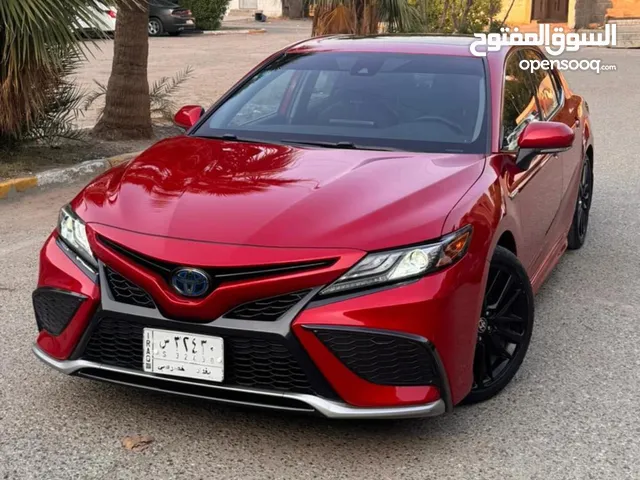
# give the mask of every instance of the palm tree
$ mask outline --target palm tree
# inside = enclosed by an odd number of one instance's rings
[[[117,0],[118,11],[114,44],[114,53],[111,76],[108,83],[103,114],[94,128],[93,132],[97,137],[105,139],[128,139],[151,138],[153,134],[151,121],[149,87],[147,75],[148,47],[148,35],[147,30],[149,6],[147,0]]]
[[[313,35],[320,35],[341,33],[361,35],[376,34],[382,29],[390,33],[471,33],[484,30],[491,26],[494,18],[501,9],[501,0],[317,0],[314,12]]]
[[[317,0],[314,12],[313,27],[313,35],[320,35],[340,33],[345,33],[361,35],[375,34],[379,32],[381,23],[386,24],[386,30],[390,32],[407,32],[419,30],[422,21],[420,9],[405,0]]]
[[[83,55],[75,30],[71,26],[81,21],[90,24],[95,24],[95,11],[88,6],[87,0],[0,0],[0,141],[12,142],[42,123],[43,118],[51,113],[52,92],[56,93],[58,87],[68,72],[71,65]]]

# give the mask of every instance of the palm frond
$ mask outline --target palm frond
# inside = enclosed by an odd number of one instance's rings
[[[151,116],[160,117],[166,120],[171,120],[177,109],[176,105],[172,99],[173,97],[191,77],[194,71],[191,66],[187,66],[186,68],[178,72],[172,77],[163,77],[153,82],[149,89],[150,94],[151,112]],[[90,109],[97,100],[105,96],[107,91],[107,86],[99,81],[93,80],[97,87],[96,89],[86,94],[84,103],[82,107],[84,111]],[[98,119],[102,114],[104,107],[103,106],[98,109]]]
[[[405,0],[376,0],[376,4],[379,10],[379,15],[382,21],[386,22],[388,31],[392,33],[401,32],[413,32],[420,28],[422,20],[419,9],[411,5]]]
[[[67,55],[82,57],[86,57],[88,51],[79,40],[78,26],[82,23],[93,25],[99,24],[100,13],[89,0],[0,0],[0,134],[5,136],[28,129],[46,107],[51,82],[59,77],[58,73]],[[119,0],[136,5],[145,0]]]
[[[172,98],[192,75],[194,69],[188,65],[184,70],[180,71],[172,77],[163,77],[152,84],[150,89],[151,111],[151,115],[158,115],[170,121],[176,110],[176,106]]]
[[[81,136],[81,132],[75,126],[76,119],[82,114],[81,104],[86,92],[70,80],[71,75],[79,68],[82,58],[77,54],[61,55],[62,60],[57,76],[57,81],[52,84],[46,93],[49,100],[41,114],[37,118],[32,127],[24,135],[24,141],[31,141],[38,140],[50,145],[62,138],[78,140]]]
[[[107,90],[107,86],[103,83],[100,82],[94,79],[93,81],[97,88],[97,89],[90,92],[86,94],[84,103],[83,104],[83,110],[86,111],[94,104],[96,100],[106,95]]]

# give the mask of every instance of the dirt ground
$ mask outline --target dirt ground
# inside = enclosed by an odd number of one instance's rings
[[[80,141],[64,141],[55,147],[31,145],[22,148],[14,152],[8,152],[0,151],[0,182],[8,179],[29,176],[48,169],[77,163],[88,160],[105,158],[121,154],[143,150],[159,140],[180,134],[182,130],[169,125],[155,125],[154,130],[155,138],[147,140],[103,141],[95,139],[87,132]]]

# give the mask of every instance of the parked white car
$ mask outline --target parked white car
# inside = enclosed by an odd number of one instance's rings
[[[96,31],[108,34],[113,34],[115,31],[117,11],[115,7],[110,6],[98,0],[93,0],[91,7],[95,10],[95,19],[91,25],[82,20],[78,19],[76,26],[77,29],[85,31]]]

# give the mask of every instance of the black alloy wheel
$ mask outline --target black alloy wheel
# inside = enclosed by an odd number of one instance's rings
[[[472,390],[464,400],[465,403],[477,403],[491,398],[501,391],[512,379],[520,367],[528,349],[533,328],[534,314],[533,293],[529,279],[524,268],[515,255],[505,248],[497,247],[491,261],[481,316],[478,323],[477,339],[473,369],[473,383]]]
[[[594,177],[593,172],[593,163],[589,156],[585,156],[583,162],[577,200],[572,224],[568,236],[568,248],[572,250],[581,248],[585,241],[588,229],[589,215],[592,202]]]

